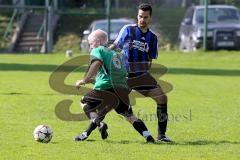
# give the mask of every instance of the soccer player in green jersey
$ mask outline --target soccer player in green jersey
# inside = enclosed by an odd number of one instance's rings
[[[128,95],[130,91],[129,91],[126,80],[126,72],[125,68],[122,64],[121,60],[121,56],[115,52],[104,47],[107,43],[107,33],[101,30],[96,30],[89,35],[88,39],[91,51],[90,56],[90,65],[88,70],[86,74],[83,79],[77,81],[75,85],[78,89],[80,86],[90,82],[95,75],[95,83],[92,91],[88,93],[81,99],[81,103],[84,111],[88,117],[91,121],[87,129],[81,134],[75,137],[75,141],[83,141],[87,139],[93,130],[98,127],[100,132],[103,140],[108,137],[107,128],[108,130],[107,124],[103,122],[103,120],[106,114],[113,109],[119,114],[125,117],[141,135],[145,138],[147,142],[154,142],[154,140],[143,121],[138,118],[134,115],[130,104]]]

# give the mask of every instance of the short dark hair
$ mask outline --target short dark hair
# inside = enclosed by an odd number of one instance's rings
[[[152,14],[152,9],[151,5],[146,3],[143,3],[139,5],[138,9],[144,11],[149,11],[150,13],[150,17]]]

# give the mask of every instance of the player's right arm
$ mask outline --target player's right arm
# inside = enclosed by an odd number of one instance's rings
[[[83,85],[92,81],[91,80],[95,75],[96,77],[97,73],[102,65],[103,64],[103,60],[101,54],[101,49],[99,48],[94,48],[91,52],[90,54],[91,58],[91,62],[86,74],[85,75],[83,79],[77,81],[75,85],[76,88],[80,88],[80,85]]]
[[[111,44],[108,48],[108,49],[115,50],[118,48],[121,48],[122,50],[124,42],[128,34],[128,30],[127,29],[129,25],[125,25],[120,31],[117,37],[113,43],[114,44]]]
[[[84,79],[85,80],[88,82],[95,76],[96,76],[96,75],[100,68],[103,64],[103,58],[101,54],[102,53],[102,49],[99,47],[97,48],[95,48],[91,51],[90,56],[91,60],[90,58],[91,63],[89,67],[88,72],[85,74]]]
[[[75,88],[80,88],[80,85],[83,85],[92,81],[92,79],[97,73],[99,69],[102,65],[102,62],[98,60],[96,60],[92,62],[88,70],[88,71],[85,75],[83,79],[77,81],[75,85],[77,87]]]
[[[100,60],[96,60],[92,62],[87,73],[86,74],[83,79],[86,83],[89,83],[94,76],[96,76],[97,73],[99,69],[102,65],[102,62]]]

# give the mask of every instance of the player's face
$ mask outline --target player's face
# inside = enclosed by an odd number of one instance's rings
[[[100,44],[99,40],[93,38],[89,38],[91,39],[88,39],[90,50],[94,49],[92,48],[97,48]]]
[[[146,29],[151,21],[151,19],[150,12],[148,11],[139,10],[138,13],[137,20],[138,18],[138,26],[143,29]]]

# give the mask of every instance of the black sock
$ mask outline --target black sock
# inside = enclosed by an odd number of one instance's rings
[[[89,136],[94,129],[96,129],[97,125],[93,122],[91,122],[85,132],[87,132],[87,136]]]
[[[148,130],[146,126],[142,120],[139,119],[132,124],[136,131],[137,130],[143,137],[143,132]]]
[[[167,108],[167,104],[159,104],[157,105],[157,109],[158,125],[158,135],[165,135],[165,134],[167,127],[168,117]]]

